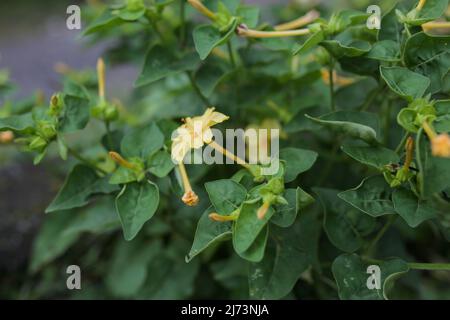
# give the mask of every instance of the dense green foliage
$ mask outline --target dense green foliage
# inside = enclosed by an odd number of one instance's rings
[[[283,27],[272,27],[268,20],[285,21],[299,17],[311,8],[275,7],[270,14],[261,14],[259,6],[244,5],[238,0],[204,0],[206,11],[193,0],[127,0],[121,5],[94,5],[83,9],[92,20],[83,33],[95,42],[114,38],[114,46],[104,54],[108,65],[127,63],[143,65],[126,106],[112,100],[112,92],[104,89],[102,60],[98,66],[98,80],[93,71],[65,71],[62,90],[51,98],[50,103],[8,104],[1,110],[0,131],[6,141],[12,131],[18,148],[33,154],[35,164],[60,156],[67,178],[46,212],[45,222],[34,244],[30,272],[35,278],[29,297],[51,297],[67,294],[61,271],[67,263],[80,265],[83,271],[83,289],[71,295],[75,298],[183,298],[334,299],[450,298],[449,284],[450,198],[450,50],[450,37],[433,35],[433,25],[421,26],[446,15],[449,0],[401,1],[384,12],[380,30],[367,28],[368,13],[351,9],[332,13],[320,7],[321,17],[296,28],[300,35],[285,37]],[[182,123],[179,118],[199,116],[212,106],[230,119],[217,121],[217,128],[280,128],[280,171],[265,176],[260,165],[186,165],[187,173],[171,161],[172,134]],[[366,285],[369,264],[381,267],[381,289],[370,290]],[[0,76],[0,94],[7,94],[9,83]],[[197,200],[186,196],[191,186],[200,200],[195,207]],[[186,177],[192,185],[187,188]]]

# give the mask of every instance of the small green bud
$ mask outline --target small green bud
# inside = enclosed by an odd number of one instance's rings
[[[41,152],[46,148],[47,144],[48,144],[46,140],[39,136],[35,136],[31,141],[29,145],[29,147],[31,150]]]
[[[61,94],[54,94],[51,98],[50,102],[49,111],[50,115],[54,116],[58,116],[61,112],[63,109],[63,98]]]
[[[99,104],[91,108],[91,116],[98,119],[103,120],[105,109],[106,111],[107,105],[105,102],[100,102]]]
[[[253,176],[255,182],[263,182],[265,178],[264,177],[262,174],[262,170],[260,166],[258,165],[249,165],[248,169]]]
[[[119,113],[116,107],[114,106],[108,106],[104,111],[104,119],[108,121],[114,121],[118,119],[119,115]]]
[[[47,121],[40,121],[37,125],[37,131],[39,135],[43,138],[48,141],[52,139],[56,136],[57,132],[55,126],[49,122]]]
[[[272,178],[268,183],[266,187],[271,193],[278,195],[283,193],[285,188],[284,187],[284,182],[282,178]]]

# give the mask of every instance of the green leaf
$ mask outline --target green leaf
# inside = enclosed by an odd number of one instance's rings
[[[241,19],[241,23],[244,23],[249,28],[254,28],[257,26],[259,19],[260,12],[260,8],[255,6],[240,6],[237,10],[237,14]]]
[[[143,69],[135,83],[136,87],[147,85],[171,75],[174,75],[183,72],[196,70],[199,61],[194,52],[190,52],[182,54],[177,54],[178,50],[173,50],[168,47],[164,47],[160,45],[154,45],[149,51],[146,56]]]
[[[238,220],[235,223],[233,233],[233,245],[235,249],[238,254],[244,253],[245,251],[249,249],[264,228],[274,213],[274,210],[270,207],[263,220],[258,219],[257,212],[262,203],[258,202],[256,203],[243,203]]]
[[[371,166],[381,171],[386,165],[399,163],[400,157],[392,150],[379,146],[357,146],[345,145],[341,147],[345,153],[357,161],[369,166]]]
[[[450,188],[450,159],[432,156],[430,143],[426,141],[421,129],[417,135],[416,144],[416,149],[418,153],[416,157],[418,164],[419,172],[418,174],[419,190],[421,194],[424,198],[430,198],[434,193],[439,193]]]
[[[175,165],[172,160],[171,155],[167,152],[162,150],[155,153],[149,158],[148,163],[148,169],[151,173],[160,178],[166,177],[173,169]]]
[[[123,23],[123,22],[117,15],[113,15],[111,11],[112,10],[107,9],[89,25],[83,33],[84,36],[92,34],[98,32],[108,30]]]
[[[200,264],[199,261],[195,260],[188,264],[182,259],[182,251],[186,250],[183,241],[183,246],[179,248],[177,244],[172,242],[170,246],[166,246],[164,250],[160,250],[158,255],[153,258],[149,265],[147,279],[139,292],[136,296],[137,299],[147,300],[151,299],[156,300],[168,300],[187,299],[193,295],[194,284],[198,273]]]
[[[283,197],[287,200],[288,204],[286,205],[279,205],[275,207],[275,214],[270,221],[280,227],[286,228],[291,226],[295,222],[298,212],[313,203],[315,200],[314,198],[299,187],[296,189],[287,189],[283,195]]]
[[[315,47],[324,40],[325,36],[324,37],[324,32],[321,30],[314,33],[302,44],[295,47],[293,51],[293,55],[301,55]]]
[[[354,26],[366,22],[370,15],[364,12],[359,11],[350,9],[346,10],[342,10],[336,13],[334,13],[330,19],[328,26],[329,30],[327,31],[332,34],[336,34],[341,32],[347,29],[351,26]]]
[[[355,254],[343,254],[336,258],[332,265],[332,271],[337,283],[339,296],[343,300],[378,300],[387,299],[387,293],[393,280],[410,271],[407,263],[400,259],[396,258],[384,261],[376,266],[380,267],[381,289],[369,289],[367,285],[370,280],[371,273],[367,273],[369,264],[363,263],[359,256]],[[371,265],[377,265],[372,263]]]
[[[391,40],[384,40],[375,43],[370,51],[367,55],[368,58],[380,61],[387,62],[396,62],[401,60],[400,55],[399,57],[400,52],[400,48],[398,42]]]
[[[64,98],[64,104],[63,115],[60,121],[60,130],[63,132],[70,132],[82,129],[86,126],[89,120],[90,116],[90,111],[89,100],[75,96],[65,95]]]
[[[114,207],[114,199],[109,196],[102,198],[95,202],[88,208],[75,215],[75,217],[68,227],[64,231],[64,235],[80,234],[86,232],[88,233],[99,234],[120,228],[120,222]]]
[[[8,117],[4,118],[0,118],[0,131],[4,131],[9,130],[21,132],[22,131],[33,128],[34,124],[34,123],[31,112],[26,114],[20,115],[15,115]]]
[[[106,286],[115,297],[128,298],[134,295],[143,287],[149,271],[148,265],[150,261],[156,258],[158,253],[162,250],[162,246],[160,242],[152,242],[149,244],[143,242],[135,241],[131,242],[119,241],[113,253],[112,260],[109,265],[109,269],[106,275]]]
[[[450,100],[437,100],[434,106],[436,110],[436,114],[437,118],[433,123],[435,129],[438,133],[442,133],[449,132],[450,130]]]
[[[311,120],[336,132],[345,134],[355,138],[360,139],[370,144],[375,145],[380,144],[377,140],[378,122],[377,116],[373,114],[364,112],[343,111],[339,111],[317,118],[308,115],[304,115]]]
[[[321,45],[331,54],[336,58],[340,59],[344,57],[356,57],[361,56],[371,51],[371,46],[369,42],[359,40],[351,41],[344,43],[340,41],[336,40],[326,40],[321,42]]]
[[[319,196],[319,198],[323,206],[325,215],[324,222],[324,228],[329,239],[338,249],[350,253],[355,251],[361,247],[362,243],[362,239],[358,231],[354,222],[350,219],[349,214],[352,210],[352,208],[337,197],[338,191],[330,189],[315,188],[314,190]]]
[[[205,183],[205,187],[211,202],[215,209],[218,214],[225,215],[229,215],[234,211],[239,208],[242,203],[246,198],[247,194],[247,190],[243,186],[236,182],[232,180],[224,179]]]
[[[202,252],[210,246],[215,243],[221,241],[225,239],[231,238],[232,230],[232,222],[216,222],[209,218],[209,214],[215,212],[214,208],[211,206],[203,213],[198,223],[193,242],[192,246],[189,253],[186,257],[186,262],[190,262],[193,258]]]
[[[42,226],[40,229],[38,234],[33,243],[30,266],[30,271],[34,273],[40,270],[45,265],[49,263],[64,253],[71,245],[75,243],[78,238],[79,234],[75,233],[65,234],[65,228],[70,226],[75,217],[74,212],[70,211],[63,211],[46,217]]]
[[[234,33],[236,29],[238,22],[236,18],[230,27],[230,28],[224,35],[215,27],[211,25],[201,25],[195,28],[193,32],[193,36],[196,49],[199,55],[201,60],[205,60],[209,55],[214,48],[224,44],[229,40]]]
[[[418,73],[413,72],[406,68],[398,67],[385,67],[381,66],[380,71],[381,75],[391,89],[397,94],[403,98],[410,102],[416,99],[423,97],[426,91],[430,85],[430,79]]]
[[[281,160],[285,160],[286,164],[285,173],[285,182],[288,183],[294,181],[298,175],[307,171],[313,166],[317,158],[318,154],[315,152],[310,150],[297,148],[287,148],[280,150],[279,156]]]
[[[137,177],[136,172],[130,169],[123,167],[118,167],[112,174],[109,180],[109,183],[113,185],[125,184],[137,181]]]
[[[428,77],[431,81],[430,92],[433,94],[443,89],[441,88],[447,88],[450,81],[449,75],[450,63],[450,36],[429,36],[423,32],[419,32],[410,37],[406,43],[404,51],[404,59],[406,66],[413,71]]]
[[[231,76],[231,72],[223,70],[224,69],[218,66],[219,65],[204,64],[197,72],[195,75],[195,80],[200,90],[204,96],[209,97],[213,94],[216,87],[221,83]]]
[[[433,218],[437,216],[439,212],[435,209],[430,201],[418,199],[412,191],[402,188],[400,189],[396,189],[393,194],[393,201],[395,210],[407,223],[410,227],[415,228],[425,221]]]
[[[392,192],[390,187],[386,182],[383,176],[378,175],[364,179],[359,186],[353,189],[339,193],[338,196],[340,198],[361,211],[373,217],[377,217],[388,214],[396,214],[391,199],[391,194]]]
[[[269,227],[267,224],[264,228],[258,235],[249,248],[242,252],[237,252],[240,257],[248,261],[253,262],[260,262],[264,257],[266,247],[268,239],[269,231]]]
[[[427,0],[423,8],[419,12],[415,9],[410,13],[412,17],[410,19],[409,14],[407,20],[408,24],[418,26],[423,24],[437,19],[441,17],[446,11],[448,7],[448,0]]]
[[[250,263],[249,278],[250,299],[280,299],[285,297],[291,291],[301,275],[310,266],[314,264],[318,252],[318,248],[320,231],[320,223],[315,215],[302,215],[296,223],[288,229],[271,227],[271,233],[276,241],[270,241],[267,246],[267,251],[264,258],[260,263]]]
[[[164,136],[155,123],[152,123],[144,127],[139,128],[135,128],[131,130],[126,134],[122,140],[121,145],[121,150],[124,157],[138,157],[142,159],[147,159],[157,151],[163,147],[164,143]]]
[[[116,199],[116,208],[120,218],[124,234],[124,238],[128,241],[132,240],[138,233],[146,222],[152,218],[158,207],[159,201],[159,191],[157,185],[149,181],[145,181],[141,183],[133,183],[125,185]]]
[[[117,187],[109,184],[106,177],[100,178],[93,169],[90,168],[83,165],[76,165],[69,174],[63,186],[55,198],[47,208],[45,212],[47,213],[81,207],[89,203],[91,196],[98,194],[108,194],[117,190]]]

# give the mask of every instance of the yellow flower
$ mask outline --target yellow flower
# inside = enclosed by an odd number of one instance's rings
[[[441,157],[445,157],[450,158],[450,136],[447,134],[439,134],[431,140],[432,148],[432,153],[434,156]]]
[[[189,117],[184,119],[185,123],[177,129],[176,137],[173,138],[172,151],[172,159],[178,163],[182,162],[186,154],[192,149],[197,149],[202,147],[205,143],[208,144],[212,142],[213,135],[211,129],[212,126],[225,121],[229,119],[229,117],[221,113],[214,111],[216,108],[208,108],[203,115],[191,118]]]

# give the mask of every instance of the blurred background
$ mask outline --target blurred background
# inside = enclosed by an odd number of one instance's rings
[[[8,70],[15,89],[8,98],[23,103],[35,99],[43,99],[47,101],[52,93],[61,89],[61,75],[57,72],[63,66],[79,70],[93,68],[97,59],[108,48],[114,46],[114,42],[92,43],[89,38],[82,39],[78,30],[69,31],[66,27],[66,8],[72,4],[82,5],[85,1],[65,0],[1,0],[0,5],[0,70]],[[37,276],[29,273],[29,264],[32,245],[44,221],[44,210],[59,188],[64,177],[63,171],[53,164],[55,160],[47,160],[42,166],[36,167],[32,165],[31,156],[17,153],[13,146],[0,146],[0,298],[54,298],[62,297],[54,287],[64,286],[65,270],[61,269],[45,271]],[[341,9],[349,7],[366,9],[369,4],[380,4],[380,1],[350,0],[245,0],[246,3],[260,4],[264,8],[263,15],[270,19],[270,4],[281,7],[287,4],[309,7],[315,4]],[[108,70],[108,89],[117,98],[126,99],[132,90],[132,85],[138,74],[139,66],[115,64],[112,70]],[[383,7],[393,5],[394,1],[381,1]],[[87,26],[82,10],[83,27]],[[47,276],[46,282],[41,280]],[[1,107],[5,101],[0,101]]]

